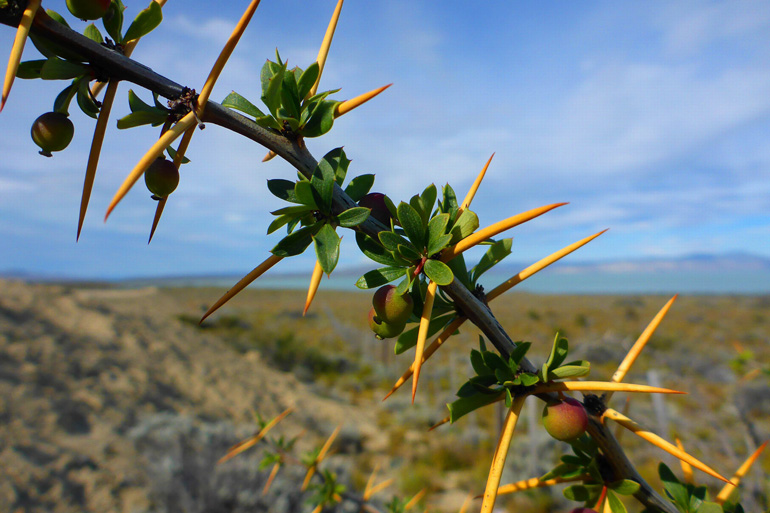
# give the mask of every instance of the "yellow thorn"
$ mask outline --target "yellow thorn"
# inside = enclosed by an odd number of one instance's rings
[[[497,286],[487,294],[487,300],[490,301],[495,298],[506,292],[516,285],[535,274],[541,270],[581,247],[606,232],[606,229],[591,236],[587,237],[564,248],[548,256],[529,266],[505,282]]]
[[[743,463],[731,478],[731,483],[725,485],[718,495],[715,501],[716,502],[721,505],[728,499],[733,491],[737,486],[763,451],[768,444],[767,440]]]
[[[267,494],[272,483],[275,478],[280,467],[280,462],[276,462],[273,467],[266,483],[263,489],[262,494],[263,496]]]
[[[369,491],[368,498],[365,494],[364,500],[367,500],[373,496],[380,491],[386,488],[392,484],[395,480],[392,478],[383,481],[377,485],[372,487]]]
[[[446,417],[442,419],[438,422],[432,426],[430,427],[428,431],[432,431],[441,426],[449,422],[450,420],[450,416],[446,416]]]
[[[381,93],[392,85],[391,83],[353,98],[340,103],[335,107],[334,118],[340,117],[368,101]]]
[[[318,464],[320,464],[326,455],[334,440],[341,429],[341,424],[333,432],[322,447],[315,461],[306,474],[305,478],[301,487],[301,491],[305,491],[309,485],[310,481],[316,470]]]
[[[153,220],[150,234],[148,240],[148,244],[150,244],[152,240],[162,215],[168,196],[162,198],[157,201],[156,209]]]
[[[159,157],[168,146],[188,129],[195,124],[195,115],[191,112],[186,115],[173,127],[164,133],[139,161],[131,172],[126,178],[116,193],[108,207],[105,217],[105,222],[115,207],[125,196],[131,188],[138,180],[154,160]]]
[[[694,484],[693,471],[692,466],[688,463],[680,459],[680,464],[685,482],[690,484]],[[677,448],[685,453],[681,440],[677,437],[675,440]]]
[[[504,427],[497,445],[486,485],[481,509],[481,513],[492,513],[498,492],[499,485],[504,467],[511,440],[526,396],[517,396],[514,399],[510,409],[506,417]]]
[[[0,113],[5,105],[16,75],[21,59],[24,48],[30,29],[32,22],[41,3],[41,0],[30,0],[22,15],[20,22],[18,26],[14,42],[10,54],[2,91],[2,98],[0,102]]]
[[[468,249],[500,233],[530,220],[556,208],[568,204],[566,203],[557,203],[530,210],[525,212],[501,221],[470,235],[453,246],[447,249],[442,252],[442,261],[446,262],[450,260]]]
[[[612,378],[612,382],[621,382],[659,325],[678,296],[678,294],[672,297],[655,316],[639,337],[617,369]],[[605,398],[605,402],[608,402],[612,395],[611,393]]]
[[[759,368],[755,368],[746,373],[745,375],[740,378],[739,377],[739,382],[744,382],[749,381],[753,379],[759,375],[762,371],[763,370]]]
[[[428,285],[423,310],[421,316],[415,352],[414,367],[414,378],[412,384],[412,405],[414,403],[420,371],[423,359],[423,355],[425,343],[428,333],[429,325],[438,284],[431,281]]]
[[[315,296],[320,284],[323,274],[323,270],[321,266],[319,261],[317,260],[312,274],[307,295],[305,306],[303,312],[303,316],[305,316]]]
[[[271,150],[267,152],[267,153],[264,158],[263,156],[262,163],[272,160],[275,156],[276,158],[277,154]]]
[[[410,500],[404,507],[404,511],[406,511],[410,509],[417,504],[418,501],[423,498],[426,493],[426,489],[422,489],[416,494]]]
[[[252,0],[234,29],[216,61],[197,99],[198,107],[198,115],[201,115],[209,98],[215,84],[225,65],[235,48],[258,6],[261,0]]]
[[[339,0],[336,6],[331,19],[329,23],[317,57],[317,61],[319,66],[319,71],[318,76],[308,95],[310,97],[316,94],[331,44],[344,0]]]
[[[379,462],[375,462],[374,467],[365,487],[363,494],[363,498],[366,502],[370,497],[371,496],[369,492],[373,485],[377,473],[379,469]]]
[[[98,164],[101,150],[103,143],[108,121],[118,86],[118,80],[111,80],[102,101],[102,105],[99,112],[88,159],[81,200],[77,232],[76,241],[79,240],[84,220],[87,210]]]
[[[458,218],[460,212],[461,212],[469,207],[482,181],[491,162],[495,155],[495,153],[493,153],[488,160],[469,190],[459,208]]]
[[[323,504],[318,504],[311,513],[321,513],[323,508]]]
[[[258,434],[234,445],[228,451],[217,463],[221,464],[239,454],[258,443],[268,432],[284,418],[294,410],[290,407],[273,419],[260,430]]]
[[[271,255],[267,259],[245,276],[238,282],[208,309],[199,322],[200,324],[215,311],[245,288],[251,283],[284,258],[275,255]]]
[[[571,478],[558,477],[542,481],[538,478],[533,478],[516,482],[503,486],[498,489],[498,495],[510,494],[513,493],[538,488],[546,487],[567,482],[583,481],[590,476],[585,475],[579,475],[581,476],[569,477]]]
[[[634,433],[650,443],[658,447],[698,469],[725,482],[729,483],[729,481],[714,470],[687,453],[679,449],[659,436],[645,429],[629,418],[610,408],[602,415],[618,423],[628,430]]]
[[[422,364],[435,353],[442,344],[451,337],[454,333],[467,319],[464,317],[459,317],[454,319],[424,351],[423,353]],[[413,374],[415,366],[413,362],[408,369],[401,376],[388,394],[382,399],[385,400],[403,385]]]
[[[459,512],[460,513],[466,513],[468,508],[470,504],[473,499],[473,495],[469,493],[466,497],[465,501],[463,503]]]
[[[593,381],[568,381],[566,382],[554,382],[538,385],[532,389],[531,393],[536,394],[552,392],[575,391],[616,391],[636,393],[684,394],[684,392],[658,387],[644,385]]]

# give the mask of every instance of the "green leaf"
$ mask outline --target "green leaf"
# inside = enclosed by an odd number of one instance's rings
[[[481,275],[490,269],[506,257],[511,254],[512,239],[508,238],[497,241],[490,246],[485,254],[480,260],[478,264],[471,270],[471,275],[473,283],[477,282]]]
[[[279,216],[271,222],[267,230],[267,234],[271,234],[278,229],[287,224],[295,218],[295,215],[285,214]]]
[[[400,354],[416,345],[419,331],[419,326],[415,326],[415,327],[405,331],[399,336],[395,346],[395,354]],[[455,316],[452,312],[432,319],[429,324],[428,333],[429,338],[436,334],[447,325]]]
[[[423,192],[420,197],[422,205],[427,217],[430,217],[437,198],[437,189],[434,184],[430,184]]]
[[[148,7],[140,12],[133,21],[124,35],[123,40],[125,42],[140,38],[149,33],[161,23],[162,19],[162,10],[159,3],[151,1]]]
[[[548,375],[548,379],[562,379],[578,377],[584,376],[590,374],[590,368],[578,366],[570,366],[566,365],[555,369],[550,369]]]
[[[271,114],[275,117],[277,116],[277,112],[281,104],[281,91],[283,80],[283,76],[286,70],[286,64],[279,66],[276,73],[273,74],[268,80],[267,87],[262,97],[262,100],[268,108]]]
[[[335,181],[340,187],[345,179],[350,162],[341,146],[330,151],[323,157],[323,161],[328,162],[333,172]]]
[[[628,513],[625,507],[615,493],[608,491],[607,494],[607,498],[610,509],[613,513]]]
[[[378,235],[380,242],[384,247],[390,251],[397,251],[400,245],[408,245],[410,244],[408,240],[400,235],[394,232],[386,231],[380,231]]]
[[[54,101],[53,108],[54,112],[59,112],[64,114],[68,114],[68,110],[71,100],[77,92],[76,84],[74,82],[62,90],[57,96]]]
[[[481,351],[473,349],[475,350],[471,350],[470,356],[470,360],[473,368],[477,375],[482,376],[486,375],[490,375],[494,373],[493,369],[486,364]]]
[[[686,486],[680,482],[669,468],[664,463],[660,463],[658,469],[660,478],[668,495],[672,498],[674,502],[680,510],[686,513],[689,509],[689,495]]]
[[[149,105],[142,100],[136,95],[134,91],[130,89],[128,93],[128,101],[131,112],[138,112],[142,111],[153,112],[158,110],[158,109]]]
[[[401,202],[397,209],[398,218],[407,236],[416,248],[425,248],[425,233],[426,225],[419,214],[412,205]]]
[[[122,36],[123,28],[123,5],[121,0],[113,0],[106,14],[102,19],[103,24],[107,32],[116,44],[121,44],[124,42]]]
[[[271,115],[266,115],[255,119],[255,122],[259,125],[264,128],[272,129],[280,132],[283,128],[281,124]]]
[[[297,202],[311,207],[316,210],[319,209],[318,203],[316,201],[316,196],[314,193],[313,188],[310,182],[305,180],[296,181],[294,188],[294,192]]]
[[[369,236],[361,233],[356,233],[356,241],[359,248],[365,256],[378,263],[388,266],[396,266],[396,263],[391,254],[391,253]]]
[[[455,192],[449,184],[446,184],[442,190],[443,201],[440,201],[439,206],[440,210],[445,213],[452,213],[450,212],[455,211],[460,207],[457,201]]]
[[[127,115],[117,121],[117,129],[126,129],[144,125],[148,125],[157,126],[163,124],[166,120],[169,114],[144,111],[138,111]]]
[[[103,41],[103,37],[97,27],[93,23],[89,23],[91,24],[87,25],[84,31],[84,35],[91,40],[101,44]]]
[[[584,502],[588,500],[590,496],[590,492],[588,488],[584,485],[573,485],[564,489],[563,492],[564,497],[570,500],[578,502]]]
[[[91,117],[96,119],[99,111],[99,107],[95,103],[90,93],[88,80],[78,80],[78,90],[76,96],[77,103],[82,112]]]
[[[55,58],[46,60],[41,69],[41,78],[45,80],[51,80],[72,79],[89,73],[89,68],[84,65]]]
[[[16,77],[22,79],[35,79],[40,78],[42,67],[47,60],[43,59],[41,60],[35,60],[22,62],[20,63],[16,73]]]
[[[300,116],[301,100],[298,95],[296,79],[294,73],[285,73],[283,79],[283,83],[281,91],[281,96],[282,106],[290,117],[299,120]]]
[[[333,271],[337,264],[339,259],[340,237],[332,227],[328,224],[324,224],[314,238],[316,254],[319,263],[324,272],[328,275]]]
[[[550,353],[545,365],[549,370],[557,367],[565,360],[568,353],[568,341],[557,333],[554,340]]]
[[[298,90],[300,99],[303,100],[308,96],[319,75],[320,71],[318,62],[313,62],[302,74],[298,81]]]
[[[538,375],[530,373],[523,373],[518,376],[522,385],[526,387],[534,385],[540,381]]]
[[[300,254],[313,242],[313,236],[321,228],[320,223],[314,225],[306,226],[295,231],[280,241],[271,251],[274,255],[282,257],[288,257]]]
[[[399,284],[396,288],[395,294],[402,295],[406,294],[412,285],[413,279],[413,268],[409,267],[411,268],[406,269],[405,272],[404,278]]]
[[[608,487],[618,494],[625,495],[632,495],[638,491],[640,487],[640,484],[632,480],[628,479],[625,479],[611,483]]]
[[[502,391],[496,395],[488,394],[479,394],[468,397],[463,397],[451,403],[447,404],[450,414],[450,423],[454,423],[460,418],[469,413],[477,409],[496,402],[501,396],[503,392]]]
[[[475,231],[479,226],[478,216],[473,212],[467,209],[461,213],[459,217],[455,222],[450,232],[452,235],[452,239],[451,244],[455,244]]]
[[[446,247],[452,239],[451,235],[446,234],[446,229],[450,218],[449,214],[440,214],[430,219],[428,226],[428,256],[431,256],[437,253]]]
[[[425,263],[423,270],[430,280],[435,282],[441,286],[449,285],[453,281],[454,276],[450,268],[440,260],[428,259]]]
[[[353,178],[345,189],[346,194],[351,197],[354,201],[358,202],[370,191],[375,179],[375,175],[371,174],[365,174]]]
[[[330,213],[332,202],[335,179],[335,169],[332,160],[327,159],[328,154],[319,161],[314,171],[310,182],[318,196],[316,201],[318,202],[319,210],[325,213]]]
[[[283,179],[269,179],[267,183],[268,188],[271,193],[278,198],[293,203],[301,203],[297,198],[295,191],[295,182]]]
[[[232,109],[240,111],[255,118],[265,117],[265,115],[262,111],[247,99],[233,90],[222,102],[222,106]]]
[[[379,269],[367,272],[356,282],[356,287],[363,289],[368,289],[382,286],[404,275],[406,271],[406,269],[399,267],[385,267]]]
[[[513,372],[517,371],[520,364],[523,359],[531,346],[531,342],[518,342],[513,350],[510,355],[508,365]]]
[[[348,228],[357,226],[364,222],[370,216],[370,209],[363,207],[352,207],[340,213],[337,217],[340,226]]]
[[[397,252],[399,256],[406,260],[411,262],[415,262],[421,260],[421,255],[409,244],[399,244],[397,247]]]
[[[469,280],[467,268],[463,254],[460,254],[448,262],[447,263],[454,275],[464,286],[470,290],[474,288]]]
[[[292,215],[300,214],[303,216],[307,213],[312,211],[312,208],[305,205],[294,205],[292,206],[284,207],[271,212],[272,215],[283,215],[287,214]]]
[[[542,476],[539,477],[539,480],[543,481],[552,479],[556,477],[574,477],[583,473],[582,467],[577,467],[573,465],[563,463],[558,465]]]
[[[331,130],[334,122],[334,112],[337,105],[341,102],[329,100],[322,100],[316,107],[305,124],[299,130],[300,135],[309,138],[318,137],[325,134]]]
[[[62,15],[55,11],[51,9],[46,9],[46,14],[47,14],[53,19],[59,23],[69,28],[69,25],[66,20]]]
[[[697,509],[696,512],[699,513],[723,513],[723,509],[721,505],[713,502],[703,501]]]

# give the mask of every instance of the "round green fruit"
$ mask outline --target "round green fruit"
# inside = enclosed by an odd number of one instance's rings
[[[38,117],[33,123],[31,129],[31,136],[33,140],[41,149],[40,154],[48,157],[52,156],[51,152],[60,151],[66,148],[72,140],[74,133],[74,125],[65,114],[57,112],[48,112]]]
[[[547,404],[543,411],[543,423],[546,430],[553,438],[563,441],[570,441],[575,439],[582,435],[586,430],[588,423],[588,417],[581,403],[575,399],[571,398],[565,398],[565,399]]]
[[[414,304],[412,297],[408,294],[400,295],[396,293],[396,287],[392,285],[386,285],[377,290],[373,297],[372,303],[377,316],[383,321],[395,325],[402,325],[406,323],[412,312]]]
[[[164,198],[174,191],[178,185],[179,181],[179,173],[173,162],[163,157],[159,157],[149,166],[145,173],[145,182],[148,189],[156,198]]]
[[[389,228],[390,224],[391,214],[385,201],[385,194],[375,192],[373,193],[369,193],[359,200],[358,205],[361,207],[365,207],[371,209],[370,216]]]
[[[381,339],[393,338],[399,335],[404,329],[406,323],[398,324],[393,324],[383,321],[377,316],[374,308],[372,308],[369,313],[368,320],[369,318],[369,325],[371,329],[375,334],[376,338]]]
[[[82,20],[94,20],[101,19],[107,12],[110,6],[110,0],[66,0],[66,4],[68,9],[72,15]]]

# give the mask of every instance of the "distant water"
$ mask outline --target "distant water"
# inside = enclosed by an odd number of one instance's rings
[[[715,272],[695,271],[617,272],[593,271],[568,272],[557,270],[546,270],[533,276],[516,286],[516,290],[525,290],[530,292],[550,294],[716,294],[758,295],[770,294],[770,270],[735,270]],[[306,275],[265,275],[255,282],[251,287],[266,289],[307,289],[310,273]],[[321,289],[356,291],[355,276],[333,273],[331,278],[322,280]],[[239,278],[232,279],[215,279],[189,280],[179,285],[231,287]],[[488,291],[512,276],[490,271],[482,277],[481,282]]]

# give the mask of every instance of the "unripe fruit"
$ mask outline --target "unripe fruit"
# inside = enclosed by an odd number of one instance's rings
[[[385,194],[375,192],[373,193],[369,193],[359,200],[358,205],[364,207],[371,209],[370,216],[389,228],[390,224],[391,214],[385,202]]]
[[[41,149],[40,154],[49,157],[53,151],[60,151],[66,148],[72,140],[74,133],[74,125],[65,114],[57,112],[48,112],[38,117],[33,123],[31,129],[31,136],[33,140]]]
[[[67,7],[71,14],[80,19],[85,20],[94,20],[101,19],[107,12],[110,6],[110,0],[66,0]]]
[[[173,162],[163,157],[159,157],[149,166],[145,173],[145,182],[148,189],[156,198],[164,198],[173,192],[179,184],[179,173]]]
[[[393,324],[383,321],[377,316],[374,308],[372,308],[369,313],[369,326],[375,334],[376,338],[381,339],[393,338],[399,335],[404,329],[406,323],[398,324]]]
[[[543,423],[546,430],[553,438],[563,441],[570,441],[576,439],[584,433],[588,424],[588,417],[581,403],[573,398],[566,398],[563,400],[554,402],[546,405],[543,411]]]
[[[374,309],[379,319],[385,322],[396,325],[404,325],[409,318],[412,312],[414,304],[413,300],[409,294],[399,295],[396,292],[396,287],[392,285],[386,285],[377,290],[374,295],[372,301]]]

